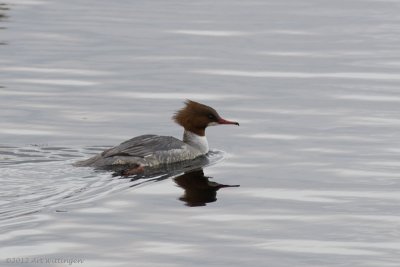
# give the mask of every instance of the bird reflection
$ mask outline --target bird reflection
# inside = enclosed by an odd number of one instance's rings
[[[140,169],[135,166],[108,166],[104,168],[98,168],[97,171],[113,171],[113,177],[118,177],[118,179],[125,179],[129,180],[130,187],[135,187],[147,184],[161,181],[172,178],[175,183],[184,190],[184,194],[178,199],[186,203],[185,204],[190,207],[204,206],[208,203],[215,202],[217,199],[217,192],[220,188],[231,187],[237,187],[240,185],[227,185],[208,180],[211,178],[204,175],[203,168],[213,163],[222,158],[223,153],[216,151],[210,151],[207,156],[199,157],[193,160],[164,165],[157,167]]]
[[[211,181],[209,181],[209,178],[213,178],[204,175],[203,169],[197,169],[197,170],[186,172],[179,176],[174,178],[175,183],[180,187],[184,189],[184,193],[179,199],[184,202],[185,202],[187,206],[193,207],[200,206],[204,206],[208,203],[215,202],[217,199],[217,192],[220,188],[231,187],[237,187],[240,185],[226,185]]]

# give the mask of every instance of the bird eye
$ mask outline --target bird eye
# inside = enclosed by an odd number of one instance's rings
[[[207,117],[212,120],[215,120],[216,119],[215,115],[211,114],[208,114]]]

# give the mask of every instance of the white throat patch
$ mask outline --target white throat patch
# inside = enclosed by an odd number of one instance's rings
[[[200,136],[189,131],[185,131],[184,130],[183,141],[192,147],[198,150],[203,154],[204,154],[208,153],[209,149],[208,142],[206,138],[206,136]]]

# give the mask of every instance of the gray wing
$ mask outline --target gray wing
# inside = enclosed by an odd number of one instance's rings
[[[186,144],[182,141],[170,136],[146,135],[135,137],[122,143],[119,145],[103,152],[101,155],[105,158],[116,156],[125,156],[144,157],[152,155],[156,152],[165,151],[173,149],[180,149]]]

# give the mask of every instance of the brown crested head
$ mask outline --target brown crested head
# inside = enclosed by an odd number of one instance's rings
[[[184,107],[175,113],[172,119],[186,130],[194,133],[200,136],[204,136],[206,127],[214,125],[223,124],[232,124],[239,125],[239,123],[226,120],[220,117],[216,110],[208,106],[191,100],[187,100]]]

